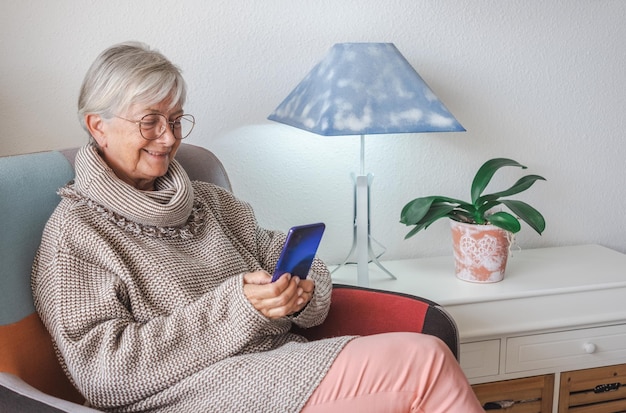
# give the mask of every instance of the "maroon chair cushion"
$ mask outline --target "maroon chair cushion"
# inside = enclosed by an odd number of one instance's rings
[[[389,332],[417,332],[437,336],[445,342],[457,358],[459,349],[458,334],[455,323],[440,306],[429,300],[412,295],[366,288],[335,284],[333,288],[331,307],[327,318],[322,325],[307,329],[293,328],[294,332],[303,336],[310,340],[314,340],[343,335],[368,335]]]

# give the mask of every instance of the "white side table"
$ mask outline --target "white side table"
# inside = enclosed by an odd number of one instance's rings
[[[369,272],[371,288],[407,293],[430,299],[442,305],[458,323],[461,345],[461,365],[471,384],[483,383],[549,374],[554,374],[555,389],[559,389],[561,372],[626,363],[626,255],[598,245],[575,246],[522,250],[510,257],[504,281],[492,284],[475,284],[458,280],[454,274],[453,256],[420,259],[385,261],[384,266],[398,278],[394,280],[372,265]],[[346,266],[333,273],[334,283],[357,284],[355,267]],[[559,392],[555,390],[553,408],[556,413]]]

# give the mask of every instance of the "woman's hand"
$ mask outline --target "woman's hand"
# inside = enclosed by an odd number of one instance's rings
[[[293,277],[289,274],[284,274],[272,284],[271,277],[266,271],[257,271],[244,274],[244,293],[252,305],[267,318],[274,319],[283,317],[297,312],[303,309],[312,297],[314,289],[314,282],[311,280],[302,280],[298,277]]]

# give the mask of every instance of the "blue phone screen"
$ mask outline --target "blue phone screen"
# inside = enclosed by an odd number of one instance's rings
[[[272,278],[273,282],[285,273],[289,273],[293,276],[297,276],[304,280],[307,276],[321,240],[325,227],[323,223],[312,224],[294,227],[289,230],[285,243]]]

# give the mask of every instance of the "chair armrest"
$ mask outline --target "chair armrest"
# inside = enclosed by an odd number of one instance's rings
[[[57,398],[44,393],[31,386],[18,377],[10,373],[0,372],[0,411],[4,412],[21,413],[30,413],[34,412],[41,413],[57,413],[61,412],[74,413],[96,413],[100,411],[91,408]]]
[[[435,302],[412,295],[347,285],[334,284],[330,310],[328,316],[322,325],[307,329],[294,328],[294,332],[312,340],[343,335],[368,335],[389,332],[415,332],[437,336],[446,343],[458,360],[459,348],[458,330],[456,324],[449,314]]]

